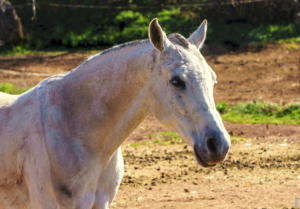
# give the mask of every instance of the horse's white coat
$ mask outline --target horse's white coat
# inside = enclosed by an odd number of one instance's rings
[[[213,87],[216,77],[199,52],[199,48],[204,40],[206,29],[206,21],[190,38],[192,45],[177,35],[167,38],[155,19],[150,25],[149,33],[154,47],[149,40],[118,47],[91,57],[84,63],[71,72],[50,77],[25,94],[16,96],[0,93],[0,208],[7,209],[65,209],[69,208],[84,209],[97,209],[108,208],[116,194],[124,172],[123,160],[120,145],[129,135],[148,115],[152,114],[162,123],[174,127],[181,135],[187,143],[193,146],[198,163],[206,167],[211,166],[224,160],[231,143],[213,102]],[[174,87],[172,83],[185,82],[185,88]]]

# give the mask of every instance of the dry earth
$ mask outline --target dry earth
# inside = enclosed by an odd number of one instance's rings
[[[199,167],[196,163],[191,150],[182,145],[156,146],[142,146],[135,148],[129,146],[123,145],[123,149],[125,164],[125,173],[120,190],[113,204],[113,208],[182,208],[186,207],[191,208],[281,208],[294,206],[294,196],[299,196],[300,192],[299,182],[300,178],[299,170],[300,166],[299,160],[299,155],[300,145],[285,141],[275,142],[270,138],[267,142],[262,142],[259,140],[249,140],[245,142],[233,144],[227,160],[222,164],[210,169],[204,169]]]
[[[165,146],[153,143],[136,147],[129,146],[133,143],[145,141],[152,141],[157,138],[149,137],[148,134],[173,130],[169,127],[161,126],[153,117],[148,117],[132,134],[122,146],[124,156],[126,172],[119,192],[111,208],[172,208],[176,209],[189,208],[291,208],[294,204],[295,196],[300,197],[300,126],[284,125],[237,124],[224,122],[226,129],[232,135],[247,139],[233,144],[227,159],[223,164],[211,169],[203,169],[197,165],[190,148],[186,147],[184,143]],[[214,69],[218,77],[218,83],[215,87],[217,91],[215,98],[216,102],[223,101],[230,103],[236,103],[260,99],[260,100],[286,103],[299,100],[300,96],[299,80],[300,72],[299,66],[300,50],[289,50],[282,46],[268,46],[266,50],[255,52],[237,52],[221,55],[206,56],[209,65]],[[10,57],[0,58],[0,68],[16,72],[29,73],[42,73],[55,74],[71,70],[76,67],[81,60],[89,54],[85,53],[67,53],[62,55],[50,56],[20,57]],[[0,82],[10,82],[22,87],[35,85],[45,77],[41,77],[23,74],[12,74],[0,72]]]
[[[284,125],[236,124],[224,121],[226,128],[232,135],[246,141],[233,143],[227,160],[222,164],[210,169],[203,169],[197,165],[190,147],[187,147],[184,143],[164,146],[153,143],[136,147],[129,146],[133,143],[161,139],[149,136],[149,134],[165,131],[171,131],[171,128],[160,125],[153,117],[148,117],[132,134],[122,146],[126,170],[120,190],[115,200],[112,208],[172,208],[180,209],[185,207],[196,208],[293,208],[295,196],[300,196],[300,155],[300,126]]]

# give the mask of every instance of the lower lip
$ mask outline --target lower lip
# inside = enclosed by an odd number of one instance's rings
[[[194,146],[194,154],[196,159],[198,163],[199,164],[204,167],[213,167],[217,164],[214,164],[210,165],[205,162],[200,155],[196,148]]]

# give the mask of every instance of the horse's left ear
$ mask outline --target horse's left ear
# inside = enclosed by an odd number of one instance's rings
[[[204,20],[200,26],[188,39],[188,40],[191,44],[195,45],[198,50],[202,45],[204,42],[206,37],[207,25],[207,20]]]
[[[160,51],[160,52],[165,51],[169,48],[172,47],[172,44],[168,39],[165,33],[162,29],[158,23],[158,22],[157,18],[156,18],[152,20],[149,25],[149,37],[151,41],[151,42],[156,49]]]

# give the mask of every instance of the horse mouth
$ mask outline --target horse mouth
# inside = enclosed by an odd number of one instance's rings
[[[196,160],[198,164],[204,167],[213,167],[217,164],[210,164],[206,163],[200,155],[200,154],[196,148],[196,146],[194,146],[194,153]]]

